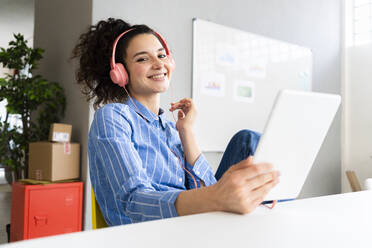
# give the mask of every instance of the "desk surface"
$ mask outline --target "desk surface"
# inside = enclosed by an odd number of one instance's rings
[[[167,247],[225,247],[330,247],[372,247],[372,190],[359,192],[319,197],[280,203],[272,210],[259,206],[253,213],[246,215],[241,215],[219,212],[208,213],[129,225],[113,227],[102,229],[62,235],[51,237],[18,242],[1,246],[2,248],[11,247],[41,248],[46,247],[90,247]]]

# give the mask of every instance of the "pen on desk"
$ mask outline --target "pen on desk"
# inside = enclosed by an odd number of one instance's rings
[[[295,200],[296,199],[280,199],[282,200],[277,200],[277,202],[283,202]],[[273,200],[269,200],[271,201],[263,201],[262,204],[269,204],[273,203]]]

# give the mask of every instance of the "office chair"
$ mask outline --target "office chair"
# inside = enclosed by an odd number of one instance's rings
[[[102,214],[99,206],[96,200],[93,188],[91,188],[91,192],[92,208],[92,225],[93,229],[97,229],[106,227],[108,226],[106,223]]]

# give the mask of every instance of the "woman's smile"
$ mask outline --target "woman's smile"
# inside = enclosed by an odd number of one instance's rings
[[[158,74],[154,74],[148,77],[149,78],[155,81],[164,81],[166,79],[167,73],[156,73]]]

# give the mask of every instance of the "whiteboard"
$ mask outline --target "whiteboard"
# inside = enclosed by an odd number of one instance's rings
[[[223,152],[231,138],[238,130],[247,129],[262,132],[277,94],[281,89],[289,89],[311,91],[312,54],[310,49],[228,27],[199,19],[193,19],[193,73],[192,96],[198,111],[195,127],[195,133],[202,152]]]

